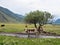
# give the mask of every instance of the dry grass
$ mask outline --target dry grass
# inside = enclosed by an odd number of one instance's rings
[[[25,25],[27,24],[5,24],[5,27],[0,27],[0,31],[7,32],[23,32],[25,28]],[[47,24],[49,25],[44,25],[43,28],[44,30],[50,32],[54,32],[60,34],[60,25],[51,25]],[[28,24],[28,28],[34,28],[34,25],[32,24]],[[0,23],[0,25],[1,25],[1,24]]]

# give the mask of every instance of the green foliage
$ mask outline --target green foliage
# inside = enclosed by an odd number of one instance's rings
[[[50,18],[51,19],[52,19],[52,15],[48,12],[45,12],[37,10],[38,11],[32,11],[34,12],[31,11],[30,13],[26,14],[26,15],[25,19],[26,23],[31,23],[36,24],[37,23],[42,24],[46,24]]]

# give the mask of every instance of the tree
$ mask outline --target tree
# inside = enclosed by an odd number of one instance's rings
[[[44,24],[48,24],[47,23],[51,18],[52,20],[52,15],[48,12],[45,11],[45,12],[37,10],[38,11],[32,11],[34,12],[31,11],[30,13],[26,14],[25,21],[27,23],[34,24],[35,28],[37,28],[37,30],[41,30],[40,29]],[[39,26],[37,27],[36,23],[37,24],[38,22]]]

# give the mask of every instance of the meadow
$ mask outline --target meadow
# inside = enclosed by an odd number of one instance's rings
[[[60,45],[60,39],[59,38],[18,38],[18,37],[11,37],[11,36],[2,36],[0,35],[0,45]],[[0,26],[0,32],[12,32],[12,33],[15,33],[15,32],[24,32],[24,29],[26,24],[5,24],[5,27],[2,27]],[[55,32],[55,33],[60,34],[60,25],[50,25],[50,24],[48,24],[43,26],[44,31],[47,31],[47,32]],[[31,25],[31,24],[28,24],[28,28],[34,28],[34,25],[33,24]],[[0,24],[1,25],[1,24]]]
[[[58,38],[20,38],[16,37],[4,36],[0,36],[0,45],[60,45],[60,39]]]
[[[13,33],[14,32],[15,33],[15,32],[24,32],[25,26],[26,24],[22,24],[20,23],[20,24],[12,24],[10,23],[10,24],[5,24],[5,27],[2,27],[0,26],[0,32],[12,32]],[[48,24],[43,26],[44,31],[47,31],[47,32],[54,32],[54,33],[60,34],[60,25],[50,25],[50,24]],[[34,28],[34,25],[33,24],[27,24],[28,25],[28,28]],[[1,24],[0,24],[1,25]]]

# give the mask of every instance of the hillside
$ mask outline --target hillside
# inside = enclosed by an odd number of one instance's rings
[[[60,24],[60,19],[58,19],[53,23],[56,24]]]
[[[17,14],[16,14],[9,10],[5,8],[1,7],[0,8],[0,22],[6,23],[11,22],[13,23],[14,21],[14,23],[19,22],[21,22],[23,20],[24,16]]]

